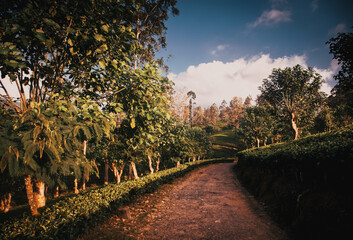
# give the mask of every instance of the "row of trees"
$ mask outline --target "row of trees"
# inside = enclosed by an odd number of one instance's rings
[[[322,77],[313,68],[305,68],[299,65],[282,69],[273,69],[272,74],[266,79],[264,79],[262,84],[259,88],[261,93],[256,99],[256,106],[251,105],[252,100],[250,96],[246,98],[244,102],[240,97],[234,97],[230,102],[228,106],[224,100],[218,109],[216,103],[205,109],[199,106],[193,109],[193,123],[199,126],[215,125],[220,121],[225,123],[231,128],[235,129],[236,137],[242,140],[245,148],[294,139],[314,133],[322,132],[341,127],[352,123],[353,111],[353,84],[353,57],[353,33],[339,33],[336,37],[331,39],[327,43],[330,47],[330,52],[340,65],[341,69],[334,77],[337,81],[337,85],[333,88],[330,97],[320,91],[323,81]]]
[[[55,2],[44,0],[25,1],[15,0],[1,4],[0,15],[0,66],[1,76],[0,85],[3,92],[0,96],[0,171],[2,210],[7,211],[10,205],[11,193],[25,185],[27,198],[33,215],[38,214],[38,208],[44,206],[46,198],[45,193],[52,191],[54,196],[58,196],[59,190],[66,188],[68,176],[72,178],[76,194],[80,184],[84,190],[90,177],[104,167],[104,178],[107,185],[109,169],[113,171],[117,183],[120,183],[124,168],[129,167],[129,178],[138,178],[136,164],[148,167],[150,174],[158,170],[161,162],[164,167],[169,167],[183,160],[205,156],[209,148],[209,143],[201,128],[192,128],[173,117],[169,106],[173,83],[161,75],[159,67],[163,65],[163,59],[155,60],[155,52],[166,45],[165,37],[166,29],[164,23],[170,14],[178,14],[175,0],[165,0],[147,1],[142,0],[114,1],[110,0],[86,1],[75,0]],[[10,83],[17,88],[17,93],[11,91]]]

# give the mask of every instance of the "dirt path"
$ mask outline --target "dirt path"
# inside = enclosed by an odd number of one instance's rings
[[[144,196],[130,206],[131,218],[127,220],[121,220],[115,215],[107,221],[80,238],[85,240],[110,239],[240,239],[255,239],[268,240],[287,239],[286,234],[272,222],[255,200],[242,188],[238,181],[234,179],[233,163],[222,163],[211,165],[195,170],[184,177],[162,187],[155,193]]]

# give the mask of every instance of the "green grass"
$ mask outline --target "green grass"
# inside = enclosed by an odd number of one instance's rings
[[[238,142],[235,136],[234,130],[228,129],[230,130],[224,130],[216,133],[211,136],[211,140],[213,144],[213,150],[212,157],[235,157],[236,154],[238,150]]]
[[[237,139],[236,141],[234,130],[228,129],[230,130],[224,130],[220,132],[216,133],[211,136],[211,141],[214,143],[212,144],[226,146],[237,148]]]

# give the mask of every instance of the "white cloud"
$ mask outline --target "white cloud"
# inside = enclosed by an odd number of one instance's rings
[[[341,23],[337,25],[329,31],[329,35],[334,35],[340,32],[340,33],[345,32],[346,32],[346,24],[342,23]]]
[[[268,26],[272,26],[282,22],[290,22],[291,20],[291,13],[290,11],[271,9],[273,10],[267,11],[269,10],[264,11],[260,17],[254,22],[250,24],[249,23],[249,27],[254,28],[261,25]]]
[[[211,54],[214,56],[218,54],[218,53],[223,51],[229,46],[227,45],[218,45],[216,48],[211,51]]]
[[[326,82],[322,85],[321,90],[328,94],[330,94],[330,92],[332,88],[336,83],[333,77],[339,71],[340,67],[337,60],[335,59],[334,58],[331,62],[330,66],[328,69],[324,69],[314,68],[314,70],[320,74],[323,78],[325,81]]]
[[[228,103],[235,95],[244,99],[250,94],[254,99],[260,93],[258,89],[261,85],[263,80],[269,76],[274,68],[280,68],[291,67],[297,64],[307,67],[306,60],[306,56],[292,56],[273,59],[268,55],[262,54],[249,59],[241,58],[235,60],[231,62],[227,62],[215,61],[207,63],[202,63],[197,66],[189,66],[186,71],[178,74],[169,74],[168,77],[175,82],[175,90],[185,89],[192,90],[196,93],[196,103],[204,107],[210,106],[215,102],[218,106],[225,99]],[[326,78],[331,78],[335,71],[331,69],[318,69],[316,70]],[[323,89],[327,94],[331,90],[330,86],[326,84]]]

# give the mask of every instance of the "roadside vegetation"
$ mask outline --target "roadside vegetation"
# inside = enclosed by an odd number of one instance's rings
[[[224,100],[218,108],[216,103],[206,108],[197,105],[197,94],[193,91],[175,92],[171,81],[162,72],[167,69],[162,59],[156,59],[156,53],[166,45],[166,22],[170,16],[179,15],[175,0],[152,1],[132,0],[63,1],[35,0],[31,1],[13,0],[0,5],[0,89],[0,188],[1,238],[72,238],[88,225],[106,214],[107,210],[119,205],[131,197],[150,190],[199,164],[214,161],[198,161],[207,158],[240,158],[237,170],[242,181],[257,196],[269,205],[280,220],[304,233],[305,224],[317,231],[322,228],[322,235],[348,229],[346,224],[352,217],[352,208],[347,204],[352,168],[353,75],[353,33],[341,33],[327,42],[330,52],[340,65],[340,70],[334,77],[337,83],[329,96],[320,91],[324,79],[312,68],[299,65],[274,70],[259,87],[260,93],[254,100],[250,95],[244,100],[236,96],[228,103]],[[329,226],[323,220],[330,219]]]

